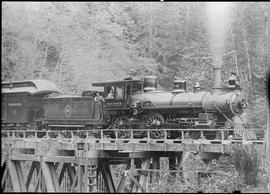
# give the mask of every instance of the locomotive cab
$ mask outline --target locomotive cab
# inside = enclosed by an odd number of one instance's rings
[[[108,111],[110,112],[123,110],[124,111],[129,110],[129,107],[131,107],[131,96],[136,93],[142,93],[143,91],[143,86],[142,81],[138,79],[127,78],[122,81],[103,82],[97,83],[93,83],[92,85],[96,87],[103,87],[104,89],[104,94],[103,96],[105,100],[104,105],[104,111]]]

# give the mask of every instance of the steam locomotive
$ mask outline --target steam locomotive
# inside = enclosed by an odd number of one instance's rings
[[[157,88],[157,76],[147,76],[142,79],[131,78],[127,78],[121,81],[92,83],[93,86],[102,89],[93,91],[85,91],[80,95],[61,95],[55,84],[45,80],[38,80],[14,82],[6,82],[2,83],[2,129],[53,129],[57,130],[68,129],[86,129],[90,130],[123,128],[128,130],[130,128],[142,129],[142,136],[144,129],[151,128],[157,129],[162,128],[230,128],[233,117],[242,114],[243,110],[246,105],[246,101],[238,87],[235,77],[229,78],[229,87],[221,89],[217,89],[213,92],[203,91],[198,88],[192,91],[186,91],[186,82],[181,80],[175,80],[173,83],[174,90],[170,91],[162,91]],[[163,134],[156,130],[152,135],[153,138],[161,138]],[[95,98],[98,92],[105,99],[102,103]],[[170,137],[176,137],[179,135],[175,132]],[[198,138],[198,134],[194,133],[192,138]]]

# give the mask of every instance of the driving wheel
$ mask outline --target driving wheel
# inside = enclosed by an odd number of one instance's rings
[[[129,118],[126,116],[118,116],[114,121],[112,127],[114,129],[129,129],[131,128],[129,124]],[[130,137],[131,133],[130,130],[122,130],[117,132],[118,138],[126,138]]]
[[[145,117],[146,127],[146,128],[151,129],[159,129],[161,128],[161,124],[164,123],[164,119],[162,115],[158,113],[151,113]],[[150,137],[153,139],[159,139],[163,137],[164,137],[164,131],[156,130],[155,131],[151,131],[150,133]]]

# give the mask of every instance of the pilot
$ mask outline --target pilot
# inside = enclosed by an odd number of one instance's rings
[[[194,85],[193,89],[194,87],[194,91],[198,91],[201,90],[201,87],[199,83],[198,82]]]
[[[106,98],[107,99],[113,99],[114,97],[113,89],[111,89]]]

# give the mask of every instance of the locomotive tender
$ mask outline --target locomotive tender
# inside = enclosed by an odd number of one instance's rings
[[[94,99],[98,91],[91,91],[83,92],[82,96],[62,95],[50,98],[49,93],[60,93],[52,82],[36,80],[23,82],[3,83],[2,86],[2,125],[6,127],[11,124],[16,124],[16,127],[34,123],[39,127],[50,129],[86,129],[93,130],[96,128],[140,128],[142,129],[151,128],[224,128],[229,127],[233,117],[242,113],[245,106],[245,100],[241,94],[240,90],[236,89],[235,79],[230,82],[231,89],[222,90],[220,89],[213,92],[203,91],[186,91],[186,81],[174,80],[174,91],[162,91],[157,88],[157,76],[147,76],[142,79],[136,79],[128,78],[121,81],[92,83],[93,86],[102,88],[102,92],[99,92],[103,97],[106,102],[100,103]],[[158,130],[152,134],[154,138],[160,138],[162,135]],[[44,89],[38,84],[43,83]],[[14,106],[19,103],[23,106]],[[177,134],[172,134],[172,136],[177,136]],[[195,134],[194,138],[198,138]]]

